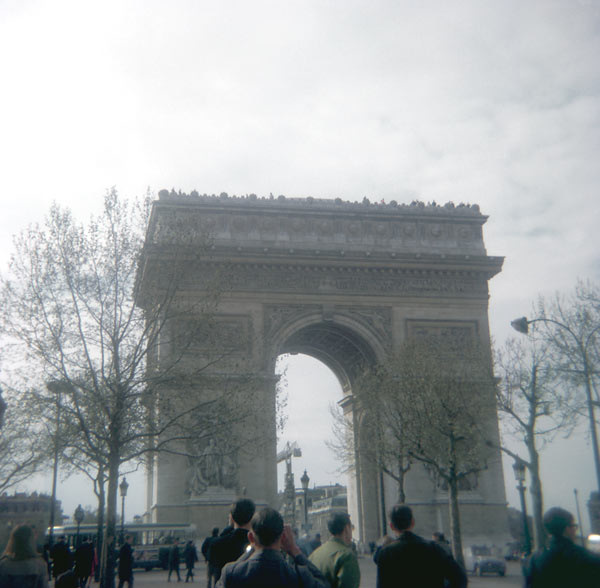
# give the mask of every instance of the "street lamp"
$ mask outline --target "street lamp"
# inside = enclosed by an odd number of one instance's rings
[[[125,499],[129,485],[124,476],[120,485],[119,484],[120,493],[122,500],[122,506],[121,529],[121,544],[125,543],[124,542],[124,509]]]
[[[76,547],[79,547],[80,533],[80,526],[83,521],[85,514],[80,503],[76,509],[74,513],[74,518],[77,524]]]
[[[306,470],[306,468],[300,480],[304,493],[304,528],[307,535],[309,530],[308,525],[308,510],[307,498],[309,482],[310,480]]]
[[[525,497],[525,490],[526,488],[524,484],[526,472],[526,466],[522,459],[516,457],[513,467],[515,478],[518,483],[517,490],[519,491],[523,524],[524,542],[524,550],[526,555],[529,555],[531,551],[531,541],[527,517]]]
[[[578,490],[574,488],[573,492],[575,497],[576,509],[579,527],[581,542],[582,546],[584,546],[585,548],[585,544],[583,532],[582,522],[578,497]]]
[[[511,321],[511,326],[518,332],[524,334],[528,334],[530,324],[537,322],[543,322],[553,324],[561,328],[573,338],[579,351],[583,364],[583,368],[582,372],[584,377],[586,392],[586,396],[590,430],[592,441],[597,487],[598,492],[600,493],[600,454],[596,429],[594,410],[594,402],[592,396],[592,383],[591,379],[593,370],[590,367],[588,357],[588,347],[593,337],[600,329],[600,325],[591,330],[587,337],[579,336],[571,330],[568,326],[553,319],[543,317],[529,320],[525,317],[521,317]]]

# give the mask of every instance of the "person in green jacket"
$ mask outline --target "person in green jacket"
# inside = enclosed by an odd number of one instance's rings
[[[332,588],[358,588],[360,581],[360,572],[357,558],[352,547],[352,525],[349,514],[345,512],[336,512],[330,518],[327,525],[332,537],[310,555],[309,559],[323,574],[330,583]]]

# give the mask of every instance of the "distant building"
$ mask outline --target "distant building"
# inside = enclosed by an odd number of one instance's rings
[[[295,528],[300,536],[307,534],[312,537],[319,532],[324,539],[329,536],[327,529],[327,521],[333,511],[348,511],[346,486],[337,483],[333,485],[316,486],[308,489],[306,494],[307,504],[307,512],[308,530],[304,524],[304,506],[305,494],[303,489],[296,488],[295,495],[295,522],[285,520]],[[285,493],[281,491],[278,495],[279,501],[278,509],[282,512],[286,499]]]
[[[3,493],[0,497],[0,553],[4,550],[12,529],[19,524],[27,524],[35,526],[38,532],[38,544],[43,545],[50,520],[51,500],[50,496],[34,492],[30,494],[24,493],[17,493],[10,495]],[[62,521],[62,511],[60,501],[56,501],[55,521]]]
[[[306,494],[307,504],[307,515],[308,529],[304,524],[304,506],[305,494],[303,489],[296,489],[295,504],[296,522],[295,526],[301,536],[306,534],[312,537],[319,532],[324,540],[328,538],[327,521],[333,511],[348,511],[346,486],[337,483],[333,485],[316,486],[308,489]],[[279,492],[280,508],[285,500],[284,494]]]
[[[311,537],[318,533],[320,533],[322,541],[327,540],[330,535],[326,524],[334,512],[348,512],[347,490],[345,486],[337,484],[334,486],[323,487],[326,491],[324,496],[313,502],[308,511],[308,517]]]

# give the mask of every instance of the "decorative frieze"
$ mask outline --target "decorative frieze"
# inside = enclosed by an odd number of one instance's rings
[[[173,327],[175,332],[175,352],[193,356],[216,352],[221,354],[225,353],[230,356],[245,356],[250,352],[251,332],[251,317],[247,315],[233,315],[219,314],[202,320],[193,318],[176,321]]]
[[[412,320],[410,319],[406,321],[407,335],[409,339],[435,339],[441,341],[455,341],[457,344],[471,342],[475,340],[478,333],[478,326],[476,321],[454,321],[426,320]]]
[[[431,270],[420,270],[416,271],[390,268],[383,268],[320,266],[298,266],[271,264],[239,264],[230,264],[228,274],[224,278],[228,288],[238,292],[263,292],[362,295],[450,297],[483,298],[488,296],[487,281],[487,274],[483,272],[470,272]],[[196,287],[202,287],[203,280],[209,280],[212,274],[209,268],[198,273],[194,279]]]

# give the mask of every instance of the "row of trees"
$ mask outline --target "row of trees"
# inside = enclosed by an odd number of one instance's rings
[[[240,378],[239,385],[224,394],[214,368],[225,356],[214,321],[220,287],[217,279],[207,286],[200,301],[182,297],[186,276],[208,251],[209,241],[193,250],[174,252],[167,262],[155,265],[153,275],[142,275],[147,269],[140,262],[157,254],[145,240],[151,206],[149,199],[128,204],[113,189],[106,194],[102,212],[85,225],[77,221],[69,210],[53,206],[43,225],[31,227],[16,237],[8,270],[0,280],[0,311],[2,379],[8,407],[0,435],[0,491],[17,483],[40,468],[47,468],[58,456],[64,468],[85,473],[91,479],[98,501],[100,541],[104,522],[109,543],[116,535],[119,474],[152,462],[161,451],[198,459],[207,442],[233,430],[236,423],[250,416],[248,407],[240,411],[249,384]],[[102,586],[114,586],[113,550],[102,549]],[[228,451],[236,451],[235,435],[227,434]]]
[[[355,385],[353,421],[334,408],[334,439],[330,444],[346,465],[352,467],[357,450],[398,484],[398,501],[405,502],[405,479],[414,463],[420,463],[431,473],[434,482],[448,491],[451,532],[455,557],[462,562],[462,552],[458,496],[461,489],[469,489],[476,474],[488,467],[489,460],[499,449],[525,465],[529,472],[536,545],[544,545],[545,537],[542,521],[543,495],[540,473],[540,452],[556,435],[569,436],[582,417],[591,417],[589,412],[599,400],[596,385],[600,363],[600,290],[592,283],[579,282],[570,296],[555,295],[551,300],[540,298],[533,309],[534,319],[520,319],[513,325],[523,333],[510,339],[492,352],[474,336],[468,341],[450,337],[410,338],[395,356],[367,371]],[[496,413],[501,419],[501,438],[497,436]],[[353,423],[359,422],[359,431],[353,431]]]

